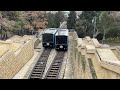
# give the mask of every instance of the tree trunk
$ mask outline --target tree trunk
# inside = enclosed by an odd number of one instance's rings
[[[5,38],[5,34],[3,34],[3,41]]]
[[[0,39],[2,39],[2,32],[1,35]]]
[[[8,39],[8,36],[6,31],[6,39]]]

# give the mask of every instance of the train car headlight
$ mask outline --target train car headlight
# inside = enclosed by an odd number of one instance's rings
[[[47,43],[46,45],[49,46],[51,44]]]
[[[60,48],[62,49],[63,47],[61,44]]]

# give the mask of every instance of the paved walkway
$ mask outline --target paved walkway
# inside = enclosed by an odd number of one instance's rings
[[[73,63],[73,62],[72,58],[73,60],[72,55],[72,49],[73,45],[72,41],[73,43],[72,38],[74,37],[70,36],[69,37],[69,42],[68,53],[68,57],[66,61],[67,62],[63,62],[66,63],[64,74],[64,78],[62,79],[73,79],[73,65],[72,67]]]

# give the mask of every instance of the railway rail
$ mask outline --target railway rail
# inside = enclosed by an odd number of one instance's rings
[[[49,55],[52,49],[45,49],[40,57],[37,62],[35,66],[32,71],[31,76],[30,74],[29,79],[42,79],[42,78],[46,65]]]
[[[44,79],[58,79],[59,74],[61,67],[64,57],[65,52],[64,51],[60,51],[58,52],[57,53],[57,54],[54,59],[51,65],[46,74]]]

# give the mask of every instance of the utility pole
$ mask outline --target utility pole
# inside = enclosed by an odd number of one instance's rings
[[[96,15],[95,17],[94,28],[94,36],[95,38],[95,34],[96,32],[95,33],[96,25]]]
[[[96,16],[94,17],[93,18],[92,22],[94,26],[93,35],[93,39],[95,37],[95,33],[96,25]]]

